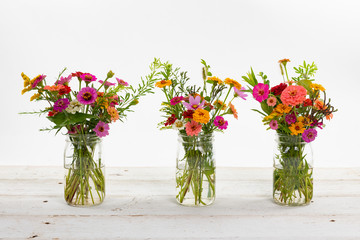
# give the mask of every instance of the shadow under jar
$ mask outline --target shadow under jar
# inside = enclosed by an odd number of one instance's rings
[[[184,133],[178,133],[178,146],[176,168],[176,198],[179,204],[189,206],[204,206],[212,204],[215,199],[215,164],[213,144],[213,135],[211,134],[203,135],[205,134],[200,134],[197,136],[189,136]]]
[[[313,195],[313,157],[311,144],[304,141],[301,135],[295,136],[296,135],[278,134],[276,136],[275,146],[273,160],[274,164],[273,181],[273,198],[276,203],[281,205],[296,206],[309,204],[311,202]]]
[[[72,135],[67,135],[64,156],[65,179],[64,194],[64,198],[69,205],[76,206],[90,206],[97,205],[103,202],[105,195],[105,184],[104,165],[101,156],[101,139],[95,135],[77,134],[70,134]]]

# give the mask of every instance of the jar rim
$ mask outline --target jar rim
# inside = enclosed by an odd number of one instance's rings
[[[94,134],[66,134],[66,141],[71,141],[71,137],[72,138],[80,140],[83,140],[84,137],[86,140],[93,141],[101,141],[102,139],[96,135]]]

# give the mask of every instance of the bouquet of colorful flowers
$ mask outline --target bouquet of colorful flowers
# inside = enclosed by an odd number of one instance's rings
[[[228,121],[225,120],[225,115],[231,115],[235,118],[238,118],[237,111],[232,103],[236,97],[245,99],[247,95],[243,92],[244,88],[235,80],[227,78],[223,81],[211,74],[209,65],[203,60],[203,87],[187,86],[189,79],[186,72],[180,72],[180,68],[173,68],[173,65],[167,62],[162,64],[159,59],[155,59],[156,64],[161,68],[157,74],[160,78],[155,85],[162,90],[166,98],[162,105],[161,111],[164,113],[165,120],[158,124],[161,129],[173,129],[178,131],[180,145],[177,160],[177,171],[176,180],[178,193],[176,197],[179,203],[187,205],[205,205],[209,204],[214,200],[215,192],[215,165],[213,157],[213,132],[216,131],[222,132],[228,128]]]
[[[126,113],[130,111],[132,106],[137,104],[140,97],[148,93],[152,93],[154,82],[150,75],[146,77],[146,81],[142,79],[142,84],[140,84],[138,89],[135,89],[122,79],[116,78],[116,82],[109,81],[115,74],[110,70],[104,80],[100,80],[95,76],[89,73],[78,72],[72,73],[67,76],[62,76],[66,69],[66,67],[59,75],[56,81],[52,84],[47,84],[46,75],[39,75],[31,80],[28,76],[23,73],[21,75],[24,81],[24,87],[22,94],[29,92],[35,92],[29,101],[44,101],[48,103],[48,107],[37,112],[24,112],[34,114],[47,114],[47,118],[55,125],[51,127],[43,130],[56,130],[57,134],[61,129],[66,129],[68,138],[68,142],[72,145],[72,153],[66,153],[65,159],[69,160],[68,164],[65,160],[65,167],[69,170],[66,177],[65,194],[65,198],[68,203],[74,205],[79,204],[84,205],[90,193],[92,204],[95,204],[93,190],[96,194],[101,202],[105,194],[104,187],[104,182],[103,165],[101,161],[101,156],[94,154],[98,150],[97,144],[101,138],[109,134],[110,123],[121,120],[126,117]],[[125,92],[124,96],[118,95],[121,91]],[[74,85],[70,87],[70,83]]]
[[[305,203],[309,203],[312,197],[313,191],[312,167],[305,150],[306,143],[312,142],[317,137],[317,129],[325,128],[324,119],[330,120],[333,116],[333,112],[337,111],[330,103],[330,99],[327,98],[325,89],[322,85],[315,83],[313,77],[317,70],[317,66],[313,63],[308,65],[305,61],[298,68],[294,67],[295,73],[299,75],[289,80],[287,69],[287,63],[291,61],[287,58],[279,61],[281,73],[283,77],[284,82],[271,87],[270,82],[265,74],[260,72],[258,76],[262,79],[262,83],[259,83],[252,69],[243,79],[250,85],[248,90],[260,104],[261,110],[252,109],[263,115],[263,122],[270,129],[277,131],[278,153],[274,157],[274,199],[281,203],[289,204],[294,203],[303,196]]]

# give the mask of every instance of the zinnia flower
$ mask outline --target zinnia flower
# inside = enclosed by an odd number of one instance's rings
[[[235,80],[228,78],[227,77],[224,81],[225,83],[231,86],[233,86],[239,90],[241,90],[241,84],[239,83]]]
[[[285,104],[278,104],[275,108],[274,110],[278,115],[282,115],[284,113],[289,113],[292,109],[292,107],[284,105]]]
[[[193,120],[199,123],[201,123],[205,124],[210,121],[210,116],[208,111],[200,108],[199,108],[195,110],[193,116]]]
[[[314,104],[314,108],[318,110],[322,110],[326,109],[326,106],[324,106],[324,102],[318,99],[317,99]]]
[[[306,129],[302,134],[302,139],[306,142],[308,143],[314,141],[317,135],[317,131],[314,129]]]
[[[233,89],[235,93],[235,97],[239,97],[243,99],[244,100],[246,100],[246,98],[248,95],[244,92],[242,91],[247,90],[243,87],[242,86],[240,90],[238,90],[235,86]]]
[[[285,116],[285,121],[288,122],[286,123],[290,125],[296,122],[297,118],[296,120],[296,116],[293,112],[292,114],[289,114]]]
[[[178,119],[177,119],[172,126],[173,129],[176,130],[181,130],[185,128],[185,125],[183,121]]]
[[[292,86],[289,86],[282,92],[281,97],[280,97],[283,104],[288,105],[295,106],[304,102],[305,101],[307,92],[305,88],[301,86],[294,85],[290,85]]]
[[[76,77],[80,78],[82,74],[83,76],[84,73],[77,71],[79,72],[71,73],[72,77]]]
[[[177,118],[176,119],[175,114],[172,114],[167,120],[165,123],[165,126],[167,126],[171,125],[175,122]]]
[[[116,79],[119,85],[125,86],[125,87],[129,85],[128,83],[121,79],[117,78]]]
[[[230,111],[233,115],[235,119],[238,119],[238,114],[236,109],[234,105],[230,103],[229,102],[230,110]]]
[[[201,132],[202,126],[202,125],[192,120],[191,122],[187,122],[185,126],[185,129],[188,136],[199,136],[197,135]]]
[[[61,76],[60,80],[56,81],[55,84],[57,85],[61,85],[68,84],[72,78],[73,77],[71,73],[68,77],[65,77]]]
[[[254,87],[253,92],[253,96],[258,102],[262,102],[264,100],[268,98],[269,92],[269,86],[267,84],[259,83]]]
[[[184,118],[187,118],[192,119],[193,117],[193,115],[194,111],[192,110],[186,110],[188,111],[184,111],[182,115],[183,115]]]
[[[65,85],[59,85],[62,86],[59,90],[59,95],[63,95],[67,94],[71,92],[71,88]]]
[[[61,112],[66,109],[69,105],[70,103],[69,99],[65,98],[60,98],[62,99],[58,99],[54,104],[54,107],[53,107],[55,111],[60,112]]]
[[[77,112],[80,112],[84,107],[84,105],[80,104],[78,100],[75,99],[71,101],[69,105],[65,110],[69,113],[74,114]]]
[[[43,90],[44,88],[44,90],[53,91],[51,92],[56,91],[60,91],[61,88],[62,90],[63,85],[55,85],[51,86],[44,86]]]
[[[272,107],[275,106],[277,101],[275,97],[272,96],[268,98],[267,101],[267,105]]]
[[[46,75],[38,75],[37,77],[32,80],[31,79],[32,86],[30,87],[34,88],[43,80],[45,79]]]
[[[291,61],[289,59],[282,59],[278,61],[278,63],[286,65],[288,61],[289,62]]]
[[[228,121],[224,121],[226,120],[221,116],[216,116],[214,120],[214,125],[218,127],[219,129],[223,130],[227,129],[228,123]]]
[[[109,135],[109,124],[105,123],[106,122],[99,121],[95,128],[93,129],[98,137],[104,137],[108,135]]]
[[[324,92],[326,90],[322,85],[314,83],[311,83],[310,85],[310,89],[311,88],[315,90],[319,90]]]
[[[108,113],[111,117],[111,121],[115,121],[114,122],[119,119],[119,114],[117,110],[115,109],[117,108],[112,107],[108,107],[107,110]]]
[[[189,103],[185,102],[183,102],[183,105],[189,110],[195,110],[199,108],[203,108],[203,107],[205,103],[204,99],[200,104],[201,98],[198,94],[194,99],[194,97],[190,95],[189,98]]]
[[[270,92],[276,96],[281,95],[281,94],[283,91],[287,86],[287,84],[283,83],[280,84],[275,86],[270,89]]]
[[[180,96],[179,96],[172,98],[170,101],[171,105],[175,105],[179,103],[184,100],[184,97]]]
[[[305,102],[304,100],[303,105],[305,107],[314,105],[313,104],[313,103],[311,99],[305,99]]]
[[[212,83],[216,82],[218,84],[223,84],[223,81],[217,77],[213,76],[214,77],[209,77],[208,76],[207,81],[213,82]]]
[[[83,81],[88,82],[93,82],[97,80],[97,78],[93,75],[89,73],[85,73],[81,75],[80,76],[80,77]]]
[[[270,128],[274,130],[277,130],[278,128],[278,122],[276,120],[272,120],[270,123]]]
[[[304,126],[302,122],[298,122],[291,124],[291,126],[289,128],[290,132],[291,130],[291,135],[296,135],[301,134],[303,133],[305,129]]]
[[[110,83],[112,82],[106,81],[105,84],[103,80],[99,80],[98,82],[102,84],[103,84],[108,87],[110,86],[114,86],[117,84],[113,83]]]
[[[170,80],[160,80],[162,81],[158,81],[155,85],[157,87],[162,88],[166,86],[170,86],[172,83],[172,81]]]
[[[77,100],[82,104],[87,105],[94,103],[96,101],[97,95],[96,89],[95,89],[91,87],[83,87],[79,92],[77,96]]]

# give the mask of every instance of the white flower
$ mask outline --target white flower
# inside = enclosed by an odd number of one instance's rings
[[[79,101],[75,99],[71,101],[69,105],[65,110],[69,113],[74,114],[77,112],[81,111],[84,107],[84,105],[78,102]]]
[[[173,129],[176,130],[181,130],[185,128],[185,123],[181,120],[177,119],[172,126]]]

